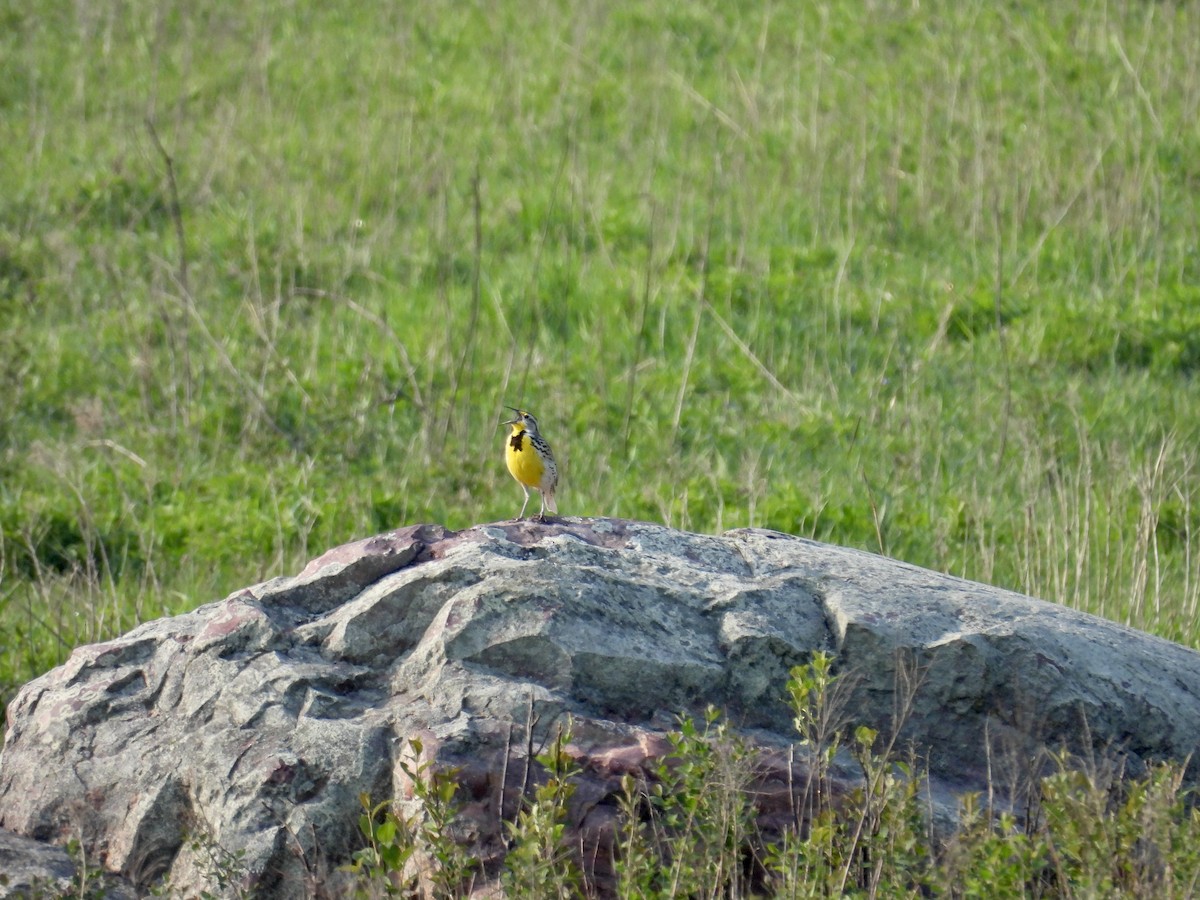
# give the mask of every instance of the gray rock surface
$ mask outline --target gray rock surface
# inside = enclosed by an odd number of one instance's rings
[[[1152,758],[1186,758],[1200,741],[1200,653],[1069,609],[863,553],[756,529],[708,537],[620,519],[559,519],[545,525],[508,522],[453,533],[439,526],[414,526],[332,550],[295,577],[274,579],[183,615],[147,623],[116,640],[77,649],[65,664],[25,686],[10,706],[0,769],[0,827],[46,842],[81,837],[90,857],[144,885],[164,879],[197,887],[212,878],[212,849],[240,854],[248,885],[262,898],[311,895],[355,846],[360,791],[378,799],[407,793],[400,761],[411,737],[420,737],[427,761],[459,767],[479,852],[499,854],[499,820],[518,808],[528,747],[541,743],[566,712],[575,718],[573,750],[591,781],[575,797],[572,824],[585,829],[611,820],[617,778],[662,754],[676,713],[718,705],[747,736],[769,750],[796,739],[783,690],[789,668],[829,649],[854,688],[847,719],[888,732],[905,697],[911,699],[900,736],[930,766],[934,792],[952,807],[954,791],[1029,774],[1041,745],[1121,754],[1131,772]]]
[[[131,886],[110,875],[89,869],[86,859],[74,860],[66,849],[28,838],[0,829],[0,898],[37,897],[87,897],[96,900],[134,900],[137,895]]]

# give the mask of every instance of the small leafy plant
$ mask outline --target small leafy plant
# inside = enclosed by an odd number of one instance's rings
[[[438,899],[456,897],[469,886],[470,877],[478,862],[455,836],[453,829],[460,807],[456,799],[458,789],[456,769],[433,770],[430,761],[420,762],[424,748],[420,740],[415,738],[408,741],[412,759],[419,762],[400,761],[401,768],[409,778],[419,810],[411,815],[404,815],[390,799],[374,804],[366,793],[360,795],[362,810],[357,825],[366,843],[342,870],[357,876],[359,896],[372,896],[380,891],[389,896],[410,896],[417,892],[422,873],[429,887],[425,894]]]
[[[505,859],[501,881],[509,897],[533,897],[565,900],[583,895],[581,875],[570,846],[565,841],[567,804],[575,790],[570,779],[580,771],[573,758],[566,750],[572,732],[569,721],[556,735],[549,748],[535,757],[547,773],[547,780],[535,789],[514,821],[507,823],[510,847]]]

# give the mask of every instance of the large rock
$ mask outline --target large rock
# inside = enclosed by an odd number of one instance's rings
[[[847,705],[848,719],[888,732],[894,722],[931,769],[935,797],[1029,774],[1036,749],[1045,745],[1122,754],[1128,772],[1155,758],[1188,758],[1200,737],[1200,654],[1069,609],[863,553],[765,531],[740,529],[715,538],[617,519],[562,519],[551,524],[501,523],[455,533],[438,526],[411,527],[332,550],[295,576],[257,585],[187,614],[146,624],[115,641],[79,648],[64,665],[25,686],[11,705],[0,767],[0,826],[44,841],[81,837],[89,856],[145,885],[167,876],[176,884],[202,885],[211,874],[212,850],[238,854],[259,897],[308,894],[354,847],[360,791],[377,799],[404,794],[409,784],[400,764],[413,736],[421,739],[427,761],[460,767],[478,852],[499,855],[499,818],[515,813],[529,771],[522,761],[569,712],[575,720],[574,750],[591,782],[575,796],[572,824],[586,829],[612,822],[616,777],[662,754],[675,713],[715,704],[752,740],[769,750],[796,739],[784,688],[789,668],[829,649],[855,690]]]

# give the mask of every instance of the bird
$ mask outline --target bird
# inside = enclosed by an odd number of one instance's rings
[[[517,519],[521,519],[528,504],[531,489],[540,492],[542,504],[536,520],[544,522],[547,508],[553,513],[557,513],[555,494],[558,478],[558,468],[549,444],[540,433],[537,420],[530,412],[512,407],[505,407],[516,413],[516,418],[501,423],[512,428],[505,445],[505,460],[509,471],[523,489],[526,498]]]

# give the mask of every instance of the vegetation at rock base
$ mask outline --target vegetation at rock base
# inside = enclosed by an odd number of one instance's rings
[[[870,728],[822,727],[842,717],[829,657],[818,653],[811,664],[794,669],[789,683],[800,739],[795,749],[812,774],[795,789],[793,820],[780,834],[764,835],[755,824],[755,758],[711,709],[702,722],[681,716],[671,752],[648,781],[626,775],[620,800],[622,822],[614,846],[609,894],[623,900],[865,897],[1104,897],[1165,898],[1194,896],[1200,880],[1200,813],[1182,782],[1182,767],[1168,763],[1130,780],[1104,764],[1084,765],[1062,753],[1029,797],[1022,816],[995,808],[977,793],[962,796],[958,821],[948,834],[934,834],[922,771]],[[356,896],[464,897],[474,882],[457,853],[444,871],[438,866],[456,810],[451,780],[429,773],[417,791],[424,803],[410,814],[386,802],[366,811],[359,826],[368,843],[353,866]],[[596,895],[596,860],[564,838],[563,813],[572,791],[572,762],[564,751],[569,728],[539,758],[548,776],[509,825],[509,849],[499,876],[507,897],[580,898]],[[848,749],[860,768],[860,785],[849,793],[831,790],[832,767],[839,747]],[[415,855],[426,860],[424,883],[408,861]],[[394,845],[397,856],[379,849]]]

